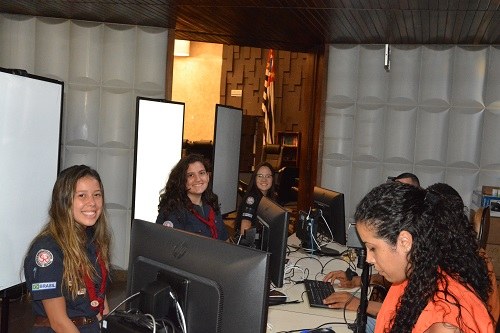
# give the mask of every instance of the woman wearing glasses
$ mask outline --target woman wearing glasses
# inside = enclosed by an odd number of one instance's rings
[[[158,210],[158,216],[156,222],[165,226],[187,231],[216,239],[224,240],[228,240],[228,234],[221,215],[220,208],[217,195],[212,192],[209,185],[210,178],[209,169],[209,164],[203,156],[196,154],[190,154],[180,160],[172,170],[165,186],[160,195]]]
[[[249,229],[256,226],[257,214],[257,208],[262,197],[265,196],[274,200],[276,196],[274,180],[274,170],[270,163],[264,161],[259,164],[252,175],[245,195],[239,208],[236,220],[236,230],[240,235],[244,235],[245,230]]]

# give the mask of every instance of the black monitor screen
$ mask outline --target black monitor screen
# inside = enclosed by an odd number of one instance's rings
[[[262,244],[261,248],[271,254],[270,260],[269,275],[271,281],[275,286],[279,288],[283,286],[284,271],[285,267],[288,232],[288,213],[286,209],[266,197],[262,197],[257,209],[257,220],[262,226],[261,230]]]
[[[157,292],[166,286],[174,293],[183,312],[187,331],[191,333],[219,332],[223,333],[242,332],[265,332],[267,320],[268,278],[269,253],[189,233],[157,224],[135,219],[132,224],[127,292],[129,296],[141,291],[140,297],[132,302],[131,307],[145,310],[159,316],[171,317],[176,311],[175,307],[164,306],[165,296]],[[157,313],[160,308],[165,313]]]
[[[314,187],[313,198],[315,208],[321,211],[319,218],[317,214],[318,225],[317,226],[317,232],[326,237],[333,237],[333,240],[338,243],[344,245],[346,244],[345,212],[344,201],[344,194],[319,187]]]

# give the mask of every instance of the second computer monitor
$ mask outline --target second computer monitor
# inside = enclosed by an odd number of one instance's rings
[[[345,212],[344,203],[344,197],[343,193],[315,186],[313,194],[314,207],[321,210],[321,215],[318,219],[317,232],[327,237],[333,236],[333,240],[338,243],[344,245],[346,244]]]
[[[269,278],[274,285],[279,288],[283,286],[283,283],[286,255],[288,232],[288,211],[284,208],[266,197],[262,197],[257,210],[257,221],[262,225],[261,238],[261,249],[270,253]]]

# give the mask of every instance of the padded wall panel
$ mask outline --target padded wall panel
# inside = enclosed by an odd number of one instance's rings
[[[358,89],[358,103],[375,104],[385,103],[387,99],[388,85],[388,74],[384,68],[384,46],[380,45],[362,45],[360,48],[359,62]],[[377,85],[372,83],[377,82]]]
[[[415,159],[415,163],[424,165],[435,166],[444,166],[446,158],[447,138],[449,118],[449,109],[442,109],[420,108],[417,123]]]
[[[104,42],[102,82],[104,86],[121,87],[130,88],[133,86],[136,51],[136,29],[130,26],[105,24],[104,29]]]
[[[422,46],[422,57],[420,81],[419,90],[420,88],[420,103],[424,105],[441,106],[448,106],[451,102],[451,79],[452,75],[453,47],[445,46]]]
[[[486,74],[486,84],[484,97],[484,101],[485,105],[489,108],[493,108],[500,109],[500,74],[500,46],[490,46],[488,50],[488,68]]]
[[[48,18],[38,18],[36,25],[36,39],[35,70],[38,75],[44,76],[67,82],[68,78],[69,64],[69,52],[70,24],[68,20]]]
[[[106,193],[106,203],[109,207],[117,209],[129,209],[130,207],[131,188],[132,178],[125,178],[117,177],[117,175],[126,175],[130,174],[130,162],[132,158],[132,153],[130,150],[122,149],[99,149],[98,164],[99,170]]]
[[[354,136],[354,147],[353,158],[357,160],[366,161],[381,161],[383,158],[384,130],[385,108],[371,109],[365,109],[362,105],[358,105],[357,113],[355,118],[356,122]]]
[[[483,100],[483,96],[485,81],[485,74],[487,62],[487,47],[458,47],[454,49],[455,53],[453,76],[452,103],[454,105],[481,108],[484,106]]]
[[[454,188],[461,194],[462,198],[467,205],[469,205],[469,198],[471,198],[472,192],[476,187],[477,182],[478,184],[479,173],[478,169],[451,168],[446,170],[446,175],[444,179],[444,182],[450,185]],[[437,182],[441,180],[436,180]]]
[[[390,66],[391,79],[389,81],[389,93],[388,101],[393,104],[414,105],[418,102],[418,90],[420,71],[421,48],[415,46],[396,45],[391,46],[390,57],[391,61]]]
[[[349,200],[348,200],[350,192],[351,186],[351,182],[352,162],[348,160],[325,160],[322,165],[322,174],[328,174],[328,177],[324,177],[324,183],[323,181],[320,186],[331,189],[345,194],[345,208],[347,213]]]
[[[61,170],[70,166],[75,165],[85,164],[97,170],[98,168],[98,149],[94,147],[76,146],[65,146],[63,150],[63,156]]]
[[[69,81],[76,83],[93,85],[97,85],[101,83],[102,62],[102,54],[103,50],[102,41],[102,24],[91,22],[71,22],[70,39]]]
[[[481,163],[481,167],[487,169],[500,169],[500,157],[499,159],[500,151],[500,110],[496,109],[489,109],[484,114],[484,129],[482,137]],[[497,184],[500,184],[500,177],[497,181]],[[500,101],[500,96],[498,98]]]
[[[353,152],[353,141],[354,121],[355,109],[353,105],[349,105],[344,108],[336,108],[327,106],[325,117],[325,133],[323,147],[324,153],[323,158],[328,159],[333,158],[350,160]]]
[[[99,117],[100,103],[101,96],[99,87],[93,86],[83,86],[71,84],[67,86],[66,94],[67,98],[66,108],[63,112],[65,121],[65,144],[85,146],[98,146]]]
[[[327,101],[350,103],[355,102],[357,94],[358,61],[359,47],[351,45],[335,45],[329,47],[329,64],[331,64],[328,68],[328,78],[332,79],[332,84],[329,84],[327,88]]]
[[[143,27],[137,29],[137,55],[135,60],[136,64],[135,69],[135,89],[152,90],[159,90],[164,91],[166,75],[158,75],[158,73],[164,70],[164,63],[166,58],[168,35],[165,29]]]
[[[101,112],[99,124],[100,130],[100,146],[112,148],[133,148],[133,138],[130,132],[134,129],[133,124],[133,120],[136,115],[129,111],[135,107],[135,96],[133,92],[127,89],[107,88],[103,88],[102,92],[101,107]]]
[[[447,166],[459,168],[478,168],[480,159],[483,112],[481,109],[464,108],[452,108],[450,113],[448,139]]]
[[[378,163],[353,162],[352,166],[351,181],[351,190],[349,198],[349,203],[346,207],[348,215],[352,216],[354,212],[356,206],[365,194],[372,188],[379,184],[380,184],[380,177],[383,172],[383,168],[382,164]]]
[[[0,47],[0,63],[3,68],[20,68],[24,69],[30,73],[34,73],[35,59],[35,40],[36,22],[35,18],[17,15],[8,15],[0,14],[0,45],[6,45],[9,47]]]
[[[130,230],[131,230],[129,221],[131,221],[130,212],[126,210],[120,209],[111,208],[107,207],[108,218],[108,222],[112,232],[111,255],[111,262],[116,263],[128,262],[130,242]],[[105,196],[107,196],[106,188],[105,190]],[[122,230],[124,232],[117,232]]]
[[[414,150],[415,144],[415,125],[417,117],[417,108],[408,108],[393,106],[389,106],[386,116],[384,134],[384,161],[392,163],[404,163],[409,164],[413,163]]]

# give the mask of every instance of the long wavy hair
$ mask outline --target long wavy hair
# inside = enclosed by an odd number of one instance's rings
[[[461,315],[460,295],[455,295],[449,291],[445,273],[473,292],[486,304],[491,287],[485,258],[481,256],[473,227],[461,209],[450,203],[448,197],[436,192],[394,182],[380,185],[369,192],[356,207],[355,220],[374,232],[377,238],[383,239],[391,246],[395,246],[399,233],[405,229],[413,236],[413,245],[408,255],[408,265],[406,269],[408,284],[404,293],[400,298],[395,315],[388,326],[391,332],[411,332],[425,306],[432,300],[446,300],[450,305],[458,308],[459,314],[457,320],[462,330],[466,327]],[[444,286],[438,289],[438,285]]]
[[[61,249],[64,256],[63,261],[63,286],[69,291],[73,298],[76,298],[78,291],[85,287],[84,279],[85,273],[94,278],[97,273],[94,267],[94,264],[89,261],[86,248],[88,240],[87,238],[86,227],[78,223],[74,218],[72,211],[77,181],[85,177],[91,177],[98,181],[103,200],[103,205],[101,214],[92,228],[94,229],[93,237],[92,241],[99,250],[100,255],[109,271],[109,254],[111,237],[108,228],[108,224],[104,204],[104,191],[101,179],[97,171],[85,165],[76,165],[63,170],[58,176],[53,188],[51,202],[49,210],[49,220],[35,239],[45,236],[49,236],[53,238]]]
[[[255,171],[252,173],[247,190],[247,193],[251,192],[254,188],[257,188],[256,181],[257,177],[257,173],[260,168],[264,166],[269,168],[273,177],[271,186],[267,192],[266,197],[268,197],[272,199],[276,199],[276,188],[274,176],[275,176],[275,171],[271,164],[266,161],[262,162],[256,166]]]
[[[198,162],[202,163],[206,170],[210,175],[210,163],[202,155],[196,154],[190,154],[180,159],[178,163],[172,169],[166,184],[164,188],[160,191],[158,210],[160,212],[164,211],[168,213],[173,211],[185,209],[190,209],[193,205],[187,194],[186,184],[187,180],[187,172],[189,165]],[[212,192],[212,176],[210,179],[207,189],[202,193],[202,202],[211,206],[217,214],[220,212],[220,207],[217,195]]]

